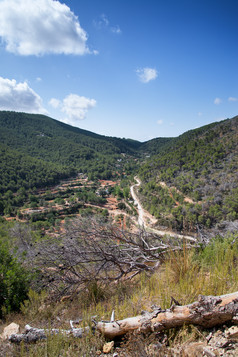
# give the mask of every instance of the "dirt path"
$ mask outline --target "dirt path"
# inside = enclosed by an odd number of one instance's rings
[[[134,201],[135,206],[137,206],[138,214],[138,225],[145,228],[147,231],[160,235],[169,235],[173,237],[181,239],[185,239],[184,238],[191,241],[197,241],[194,237],[186,235],[182,235],[172,231],[164,230],[159,230],[149,227],[156,222],[156,220],[148,211],[144,210],[139,199],[137,195],[136,196],[135,188],[140,186],[141,182],[138,177],[134,177],[137,183],[131,186],[130,189],[131,195]],[[146,223],[149,221],[149,224]]]
[[[174,201],[175,201],[176,205],[180,205],[180,203],[175,200],[171,191],[173,188],[178,194],[183,195],[183,193],[178,190],[175,186],[170,187],[164,182],[162,181],[158,183],[162,186],[162,187],[167,188],[170,193],[170,195]],[[184,196],[184,202],[195,204],[197,202],[195,202],[189,197],[188,196]]]

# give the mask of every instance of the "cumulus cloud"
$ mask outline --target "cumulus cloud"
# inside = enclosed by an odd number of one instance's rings
[[[157,78],[158,74],[157,70],[152,68],[146,67],[145,68],[141,68],[136,70],[137,75],[139,79],[142,83],[147,83],[151,81],[151,80],[155,80]]]
[[[163,124],[163,120],[158,120],[157,123],[158,125],[162,125]]]
[[[0,77],[0,109],[5,110],[18,111],[32,113],[38,113],[47,114],[47,112],[42,105],[42,101],[39,95],[31,88],[29,86],[26,82],[21,82],[17,83],[15,79],[7,79]]]
[[[87,98],[83,96],[79,96],[75,94],[70,94],[63,100],[63,104],[62,111],[66,113],[69,118],[70,119],[75,121],[76,120],[80,120],[84,119],[88,110],[96,106],[96,100]]]
[[[85,119],[88,110],[96,106],[96,100],[88,98],[74,94],[70,94],[64,98],[63,101],[57,100],[59,99],[52,98],[49,103],[52,107],[57,108],[61,107],[60,108],[61,111],[66,114],[67,118],[66,117],[63,121],[67,123],[72,125],[77,123],[77,121]]]
[[[70,54],[83,55],[90,52],[86,44],[87,40],[87,35],[85,31],[80,25],[78,18],[70,9],[67,5],[61,3],[55,0],[2,0],[0,3],[0,36],[3,42],[6,46],[6,50],[12,53],[22,55],[41,55],[50,53],[59,54]]]
[[[214,99],[214,104],[218,105],[222,103],[222,102],[221,98],[218,98],[218,97]]]
[[[234,97],[230,97],[229,96],[228,101],[233,102],[237,102],[238,100],[238,98]]]

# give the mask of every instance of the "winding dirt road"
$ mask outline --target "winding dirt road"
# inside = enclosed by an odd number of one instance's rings
[[[134,201],[135,206],[137,206],[138,214],[138,225],[153,233],[163,236],[165,235],[169,235],[169,236],[181,239],[185,239],[196,242],[196,238],[192,236],[184,235],[178,234],[178,233],[166,230],[158,230],[150,227],[147,223],[148,220],[150,224],[150,225],[155,223],[157,221],[156,220],[150,213],[145,210],[144,210],[138,197],[136,193],[135,188],[140,186],[141,182],[139,178],[135,176],[135,179],[137,183],[131,186],[130,188],[130,192],[132,197]]]

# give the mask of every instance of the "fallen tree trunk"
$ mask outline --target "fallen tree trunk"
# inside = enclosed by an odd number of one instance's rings
[[[54,329],[42,329],[31,327],[30,325],[26,325],[25,328],[25,332],[21,334],[12,334],[9,338],[10,341],[15,343],[19,343],[23,341],[27,343],[30,343],[35,342],[39,340],[45,339],[50,335],[54,335],[61,334],[67,336],[82,337],[85,332],[89,331],[89,327],[83,328],[71,328],[70,330]]]
[[[137,330],[143,332],[147,332],[162,331],[171,328],[182,326],[185,324],[191,324],[200,326],[206,328],[210,328],[225,323],[229,321],[237,323],[238,313],[238,291],[233,293],[220,296],[206,296],[200,295],[196,301],[191,304],[182,306],[173,305],[170,309],[163,310],[159,307],[155,307],[153,312],[145,312],[138,316],[128,318],[116,321],[115,322],[113,317],[110,322],[102,321],[96,323],[96,329],[107,338],[113,339],[114,338],[125,334],[131,331]],[[31,328],[24,334],[12,335],[8,338],[12,342],[19,342],[23,340],[30,343],[30,339],[25,336],[30,333],[32,334],[32,341],[36,341],[37,339],[46,338],[47,334],[57,333],[59,330],[52,331],[54,330],[35,329]],[[81,337],[83,333],[83,329],[76,329],[72,328],[71,330],[61,330],[62,333],[75,335],[75,337]],[[40,331],[39,338],[36,331]]]
[[[182,326],[185,324],[190,324],[197,325],[208,328],[230,321],[238,314],[238,292],[220,296],[199,296],[197,301],[191,304],[182,306],[177,306],[173,305],[170,309],[163,310],[160,308],[155,308],[152,313],[146,312],[138,316],[112,322],[99,322],[96,327],[104,336],[111,339],[124,334],[130,331],[137,330],[145,332],[162,331],[166,329]]]

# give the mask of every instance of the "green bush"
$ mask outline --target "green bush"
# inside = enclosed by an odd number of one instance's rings
[[[19,310],[21,302],[23,302],[27,297],[27,293],[29,289],[30,274],[25,270],[22,266],[10,253],[6,245],[0,242],[0,318],[11,311],[15,311]]]

